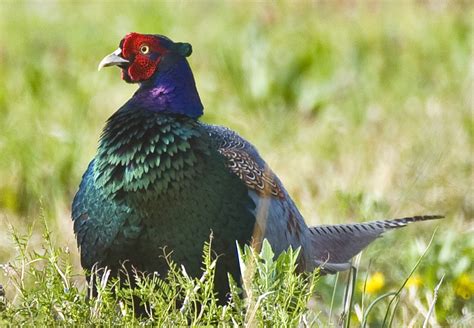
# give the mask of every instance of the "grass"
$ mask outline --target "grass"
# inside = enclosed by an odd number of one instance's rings
[[[4,322],[25,322],[41,315],[48,320],[56,320],[52,305],[69,304],[76,314],[64,313],[65,319],[92,320],[90,306],[83,298],[86,292],[72,231],[69,208],[83,171],[94,153],[104,120],[129,98],[136,86],[123,84],[116,69],[98,73],[95,68],[102,57],[115,49],[122,36],[129,31],[160,33],[193,44],[194,54],[189,58],[205,108],[204,120],[230,127],[255,144],[272,168],[276,171],[310,224],[358,221],[415,214],[442,213],[448,217],[441,223],[423,223],[384,236],[359,257],[351,325],[360,325],[368,305],[379,296],[399,288],[421,256],[436,225],[439,232],[411,279],[400,293],[392,325],[422,325],[429,311],[435,287],[444,275],[430,324],[469,326],[473,313],[472,239],[474,208],[472,161],[474,139],[473,98],[473,4],[461,1],[345,2],[231,4],[177,2],[154,4],[136,1],[95,3],[31,2],[1,2],[0,7],[0,57],[2,76],[0,85],[0,260],[7,275],[0,278],[9,301],[8,310],[1,312]],[[50,260],[20,251],[7,233],[9,224],[19,231],[15,235],[29,235],[30,252],[46,246],[38,223],[43,214],[50,227],[50,237],[56,240],[53,253],[67,248],[70,252],[60,256],[65,266],[61,270],[70,281],[70,294],[59,287],[64,282]],[[320,277],[311,306],[320,323],[336,322],[342,312],[345,276],[339,277],[332,309],[330,305],[336,277]],[[38,264],[38,273],[17,282],[25,287],[18,289],[8,281],[9,263],[20,269],[31,260]],[[384,299],[372,309],[367,323],[372,326],[382,325],[389,299]],[[102,323],[117,321],[115,300],[111,295],[108,309],[101,307]],[[272,312],[271,304],[259,305],[253,317],[256,323],[268,322],[258,311]],[[385,279],[379,288],[362,289],[366,276],[369,287],[380,274]],[[35,298],[50,285],[55,286],[53,297]],[[243,323],[248,312],[243,311],[236,322]],[[37,308],[27,304],[51,305]],[[33,312],[27,316],[24,305]]]
[[[202,326],[231,324],[238,326],[270,325],[277,322],[282,322],[292,326],[300,324],[316,322],[317,317],[306,307],[313,293],[318,277],[317,270],[313,274],[301,275],[295,274],[298,251],[289,250],[274,260],[274,255],[269,244],[265,242],[259,254],[247,246],[239,250],[239,260],[242,264],[244,280],[242,291],[234,281],[231,285],[231,300],[222,306],[213,291],[213,282],[217,258],[213,254],[211,250],[212,239],[204,246],[202,276],[194,279],[186,274],[186,269],[169,260],[170,272],[165,278],[157,274],[145,275],[135,272],[127,273],[128,280],[120,281],[109,277],[109,272],[93,272],[90,279],[90,286],[96,285],[97,295],[89,298],[90,289],[77,287],[72,274],[71,256],[68,252],[54,244],[51,234],[46,228],[43,235],[44,242],[43,249],[38,252],[32,252],[28,247],[28,238],[13,232],[19,254],[18,261],[4,268],[10,284],[16,289],[17,295],[11,302],[3,300],[3,307],[0,313],[0,324],[17,326],[30,325],[41,326],[62,325],[118,325],[133,326],[141,324],[159,326]],[[141,315],[135,315],[137,309],[141,309]],[[134,281],[133,287],[130,281]]]

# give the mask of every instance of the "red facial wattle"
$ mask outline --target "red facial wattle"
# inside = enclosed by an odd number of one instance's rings
[[[160,56],[155,60],[151,60],[151,59],[141,55],[137,55],[134,60],[132,64],[128,67],[127,72],[132,82],[139,82],[147,80],[152,77],[156,70],[160,61]]]
[[[125,37],[121,43],[122,53],[123,58],[129,60],[130,64],[126,67],[123,67],[122,78],[128,82],[141,82],[150,79],[156,71],[163,55],[170,51],[162,45],[160,43],[157,39],[152,36],[134,33],[130,33]]]

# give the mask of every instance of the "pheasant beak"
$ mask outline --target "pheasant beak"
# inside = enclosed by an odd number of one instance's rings
[[[115,66],[119,66],[123,64],[128,64],[129,62],[128,60],[124,59],[121,55],[122,49],[119,48],[113,52],[102,59],[98,66],[98,71],[99,71],[104,67]]]

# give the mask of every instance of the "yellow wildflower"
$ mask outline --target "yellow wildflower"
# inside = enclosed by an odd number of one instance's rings
[[[366,283],[365,292],[368,294],[374,294],[378,292],[384,287],[385,283],[385,279],[384,275],[380,272],[376,272],[371,276],[369,276]]]
[[[417,288],[423,284],[423,281],[420,275],[416,274],[413,274],[408,280],[405,286],[408,288]]]
[[[472,276],[467,273],[463,273],[456,279],[455,284],[455,288],[454,290],[456,295],[466,300],[470,299],[474,293],[474,280]]]

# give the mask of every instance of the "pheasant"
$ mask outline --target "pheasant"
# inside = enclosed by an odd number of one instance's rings
[[[141,271],[167,274],[167,264],[162,256],[164,247],[172,251],[172,260],[184,265],[189,274],[196,276],[200,274],[202,246],[213,232],[213,250],[220,255],[215,278],[216,290],[223,295],[228,289],[227,272],[238,279],[240,274],[236,249],[236,241],[240,244],[251,243],[256,246],[266,237],[277,255],[289,247],[301,248],[298,266],[303,271],[310,271],[320,266],[322,273],[333,273],[349,269],[351,258],[387,230],[403,227],[409,223],[441,218],[441,216],[418,216],[363,223],[308,227],[298,209],[279,179],[267,165],[253,145],[228,128],[203,123],[199,119],[204,111],[188,61],[192,48],[190,44],[174,42],[165,36],[129,33],[120,41],[119,48],[100,62],[99,67],[118,66],[122,72],[122,79],[129,83],[138,83],[136,94],[108,119],[101,135],[97,152],[85,172],[72,205],[72,218],[83,267],[90,270],[96,265],[108,268],[117,273],[124,261]]]

